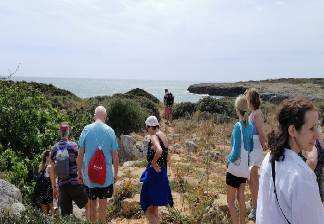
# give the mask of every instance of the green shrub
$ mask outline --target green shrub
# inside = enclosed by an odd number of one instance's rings
[[[183,117],[192,116],[193,114],[196,110],[196,104],[194,103],[189,102],[186,102],[177,104],[176,105],[173,111],[173,119],[178,119]]]
[[[146,98],[142,97],[136,99],[140,104],[146,112],[148,115],[152,115],[156,116],[159,121],[160,121],[161,117],[160,119],[160,114],[158,106],[159,105],[150,100]]]
[[[123,99],[130,99],[135,101],[139,103],[139,104],[149,115],[153,115],[157,117],[158,120],[160,120],[159,105],[153,101],[149,98],[148,97],[135,95],[129,94],[114,94],[112,98],[114,99],[118,98]]]
[[[26,84],[19,83],[15,85],[8,86],[1,82],[0,87],[0,143],[5,149],[10,147],[12,149],[25,157],[32,158],[39,153],[42,149],[52,145],[58,138],[57,124],[61,121],[66,119],[66,116],[54,109],[44,95]]]
[[[144,97],[148,99],[157,104],[161,103],[160,102],[159,99],[154,96],[151,94],[142,89],[138,88],[131,90],[124,94],[127,95],[132,95],[137,96]]]
[[[197,108],[199,111],[206,112],[213,114],[223,114],[228,116],[231,117],[235,116],[234,103],[232,103],[229,101],[225,99],[218,99],[210,97],[206,97],[202,99],[197,103]]]
[[[114,129],[118,136],[122,134],[130,134],[131,132],[135,132],[141,130],[144,126],[145,119],[148,115],[140,106],[135,100],[117,98],[112,101],[109,106],[108,115],[109,120],[108,122],[110,126]]]

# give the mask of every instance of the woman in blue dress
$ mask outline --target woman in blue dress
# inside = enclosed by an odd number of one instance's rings
[[[148,147],[147,153],[147,157],[148,165],[145,170],[141,177],[141,182],[143,182],[140,197],[140,203],[142,208],[145,213],[150,224],[157,224],[159,219],[158,214],[158,206],[173,206],[173,200],[170,187],[167,173],[168,153],[168,147],[167,138],[165,134],[159,129],[159,122],[155,116],[151,116],[146,119],[145,123],[147,132],[150,136],[150,141]]]

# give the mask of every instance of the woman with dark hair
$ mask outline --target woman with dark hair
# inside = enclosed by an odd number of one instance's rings
[[[248,181],[252,197],[251,196],[252,202],[252,208],[248,217],[248,218],[254,221],[256,217],[257,199],[258,195],[259,179],[259,168],[261,164],[264,157],[263,151],[266,150],[266,140],[264,132],[264,119],[261,109],[260,111],[260,106],[261,102],[260,97],[256,89],[252,88],[246,91],[245,94],[247,98],[248,104],[251,111],[249,118],[249,122],[252,126],[253,130],[253,150],[250,154],[250,169],[251,171],[249,181]]]
[[[51,183],[50,178],[50,174],[52,171],[50,163],[50,152],[49,150],[45,150],[42,155],[42,160],[39,166],[39,171],[36,182],[34,190],[34,197],[33,199],[35,204],[40,207],[43,213],[46,214],[53,213],[53,197]]]
[[[140,203],[143,210],[146,215],[148,220],[150,224],[156,224],[159,222],[158,211],[158,206],[173,206],[173,199],[171,193],[171,189],[169,183],[167,172],[168,158],[168,143],[166,135],[159,129],[159,122],[155,116],[150,116],[145,120],[146,129],[150,137],[150,141],[148,146],[147,155],[148,166],[145,170],[140,179],[143,183],[140,195]]]
[[[308,223],[317,224],[324,224],[324,209],[321,202],[315,174],[309,167],[305,161],[299,156],[303,151],[307,152],[312,150],[316,140],[319,136],[318,127],[319,112],[312,102],[303,98],[293,98],[284,100],[280,105],[277,117],[279,124],[277,129],[269,133],[269,139],[268,143],[271,151],[266,156],[262,163],[260,181],[258,200],[258,206],[256,220],[256,224],[285,224],[289,223],[298,224],[304,224]]]

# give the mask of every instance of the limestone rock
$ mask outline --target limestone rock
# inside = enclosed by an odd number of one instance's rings
[[[121,135],[120,140],[120,149],[119,154],[122,160],[126,160],[127,161],[132,160],[136,160],[144,158],[146,153],[144,143],[142,144],[137,144],[135,139],[131,136],[127,135]]]
[[[5,210],[10,212],[10,214],[16,215],[20,215],[22,211],[26,210],[25,209],[24,205],[20,202],[22,202],[22,196],[21,192],[17,187],[10,183],[4,180],[0,179],[0,210]]]

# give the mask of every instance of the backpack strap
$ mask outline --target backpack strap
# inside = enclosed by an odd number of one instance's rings
[[[277,194],[276,190],[275,181],[275,161],[274,159],[271,163],[272,169],[272,176],[274,187],[274,191],[276,198],[278,206],[280,209],[282,213],[288,224],[291,224],[285,215],[280,205]]]

